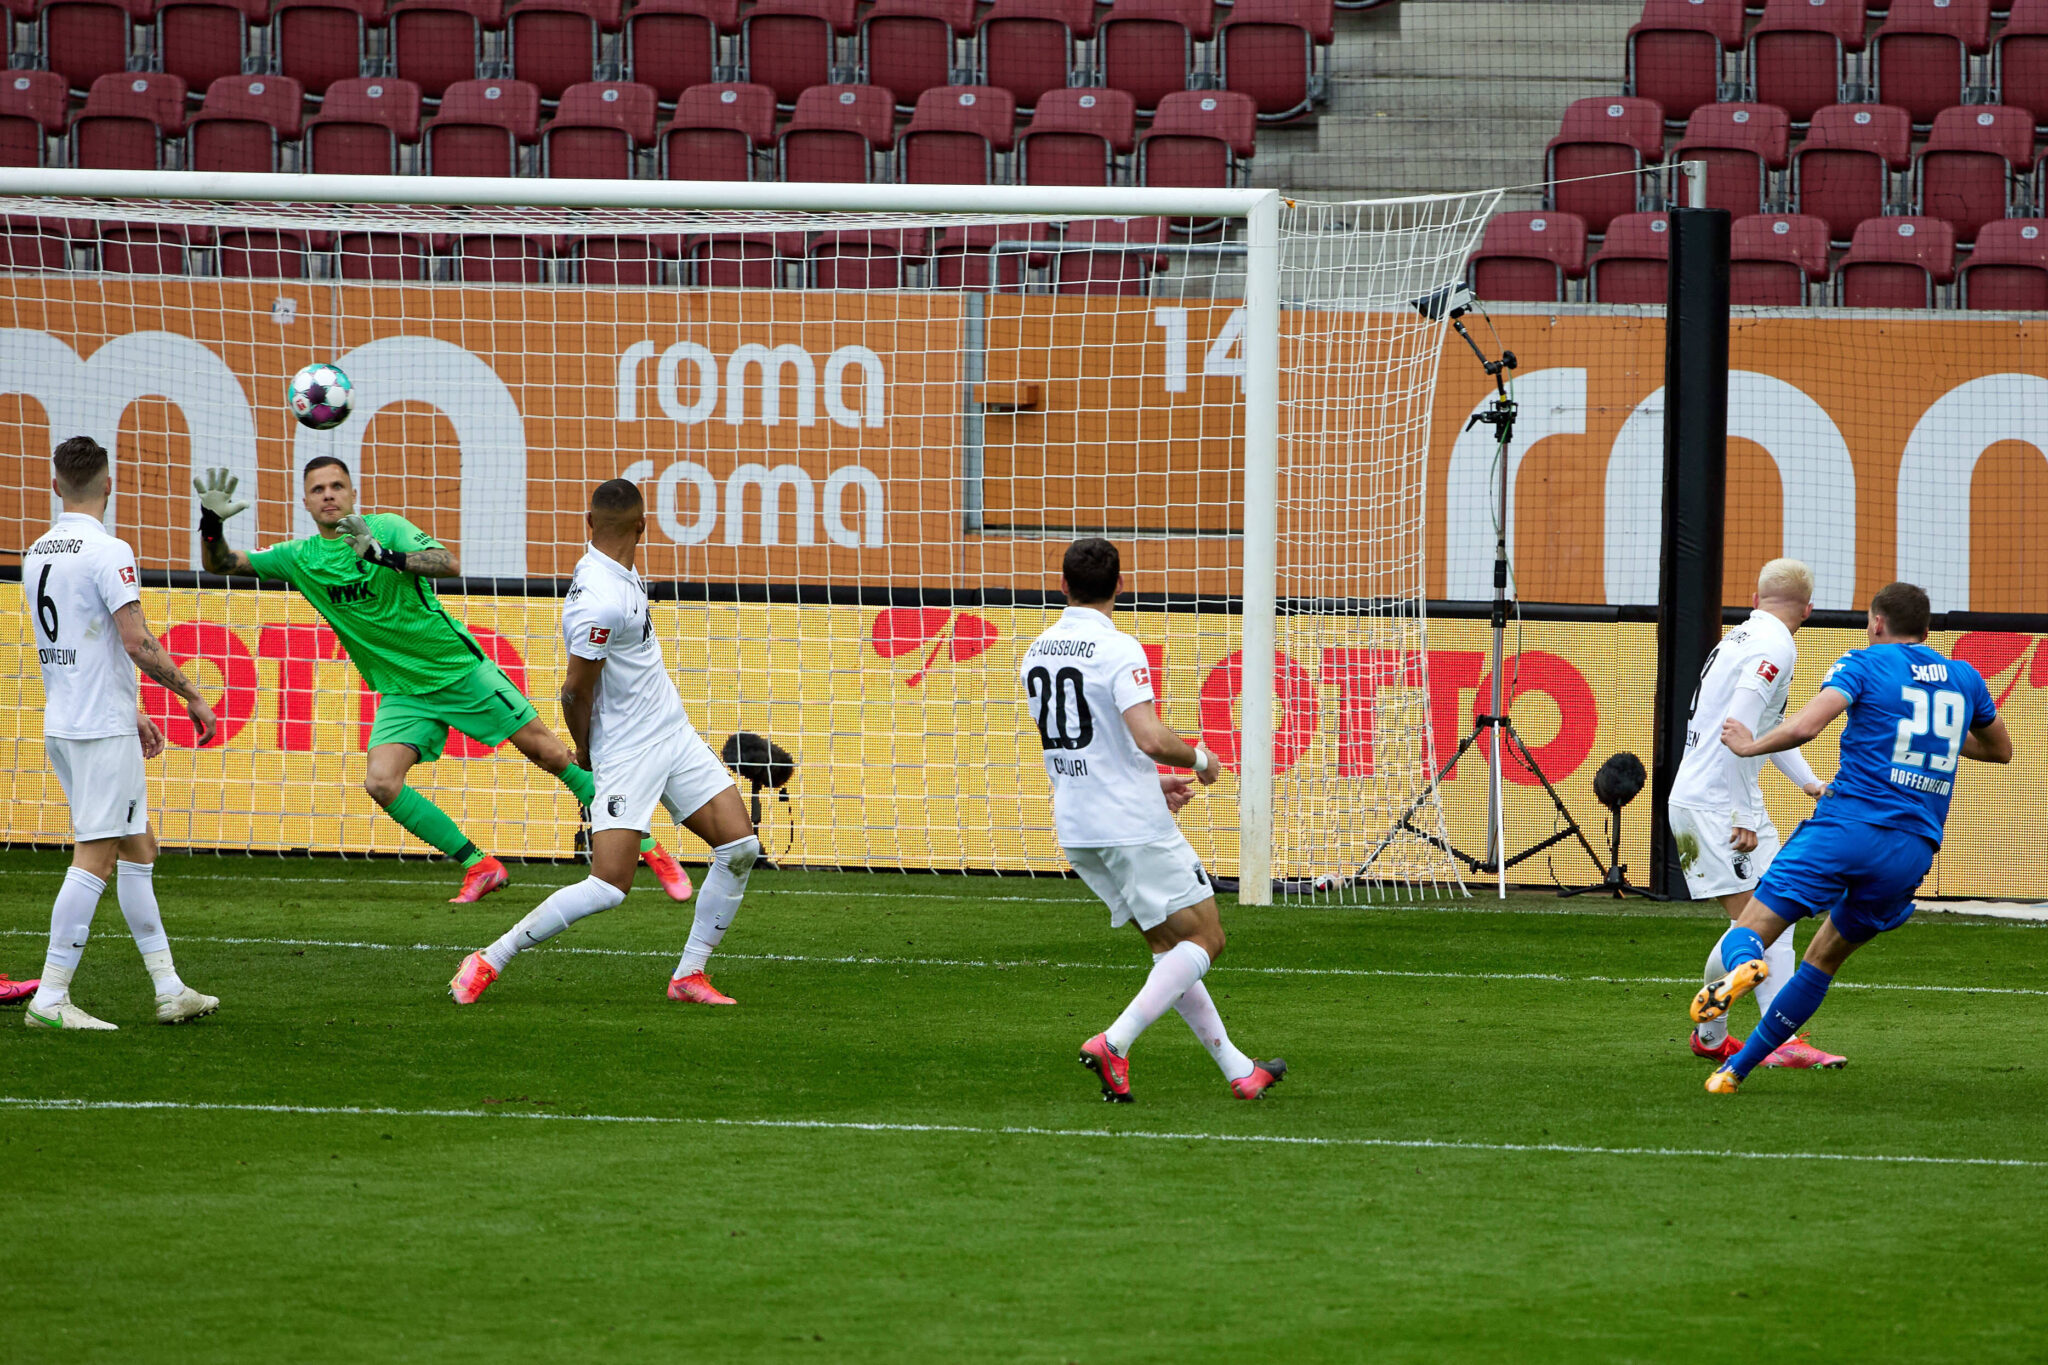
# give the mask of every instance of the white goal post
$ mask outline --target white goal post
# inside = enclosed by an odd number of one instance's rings
[[[29,537],[41,516],[35,453],[80,424],[118,453],[114,524],[194,627],[180,638],[216,687],[261,680],[245,755],[176,753],[162,795],[166,842],[217,848],[419,852],[374,821],[347,768],[313,756],[356,717],[333,698],[332,655],[294,656],[315,618],[275,595],[197,578],[184,483],[202,465],[247,466],[260,501],[238,545],[304,533],[288,475],[321,443],[292,428],[270,383],[314,358],[343,363],[409,335],[419,344],[363,366],[348,448],[370,467],[364,501],[460,535],[470,592],[498,592],[512,649],[541,650],[589,484],[622,473],[659,488],[664,552],[642,567],[704,610],[667,643],[674,667],[762,690],[757,709],[699,725],[716,748],[727,725],[784,743],[810,772],[866,766],[889,781],[887,811],[863,816],[841,781],[819,817],[807,804],[778,851],[813,864],[1047,871],[1048,818],[1027,813],[1038,755],[992,737],[1023,722],[1001,647],[1046,613],[1064,540],[1095,530],[1121,542],[1168,684],[1161,699],[1180,728],[1234,729],[1235,819],[1195,842],[1252,904],[1270,903],[1275,880],[1345,882],[1355,858],[1407,809],[1440,834],[1423,640],[1430,411],[1443,328],[1408,301],[1461,276],[1497,193],[1340,205],[1288,201],[1278,191],[367,177],[0,168],[0,210],[16,228],[61,239],[60,262],[0,275],[0,404],[0,432],[26,472],[14,514]],[[546,783],[502,757],[462,780],[461,819],[498,825],[508,852],[561,853],[574,816],[545,806]],[[436,412],[429,358],[459,344],[474,360],[434,372],[509,391],[527,463],[524,490],[469,449],[493,438],[484,418]],[[847,625],[786,613],[852,602],[872,612],[859,665],[924,660],[869,726],[848,717],[875,680],[848,682]],[[112,373],[122,361],[179,369],[196,344],[224,355],[247,411],[212,416],[196,379]],[[1368,880],[1421,891],[1460,885],[1447,856],[1406,840]],[[821,275],[819,241],[889,236],[889,280]],[[593,243],[669,241],[645,279],[598,278]],[[423,261],[416,276],[349,269],[353,241],[396,241]],[[32,648],[0,676],[0,706],[25,712],[36,702]],[[232,814],[248,790],[300,789],[271,825]],[[719,266],[703,243],[773,238],[771,279],[745,254]],[[479,241],[531,243],[509,273],[469,273]],[[34,800],[36,756],[16,750],[17,795]],[[10,843],[48,838],[31,814],[3,832]],[[986,277],[961,283],[949,242],[973,260]],[[1166,219],[1173,232],[1076,229]],[[171,256],[115,259],[142,238]],[[1182,626],[1209,642],[1180,662]],[[937,675],[976,656],[984,677]],[[910,744],[902,706],[927,718]],[[155,395],[174,416],[133,410]],[[513,788],[511,807],[476,790]]]

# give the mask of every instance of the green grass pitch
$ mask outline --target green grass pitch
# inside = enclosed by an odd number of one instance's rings
[[[1683,1012],[1716,924],[1695,910],[1533,897],[1426,907],[1224,907],[1232,945],[1207,980],[1239,1044],[1294,1068],[1265,1102],[1238,1103],[1171,1013],[1133,1049],[1134,1106],[1103,1105],[1075,1047],[1111,1020],[1142,979],[1142,944],[1072,882],[759,872],[713,975],[739,1009],[676,1006],[662,992],[688,920],[645,879],[625,906],[516,961],[479,1007],[457,1010],[444,993],[456,964],[575,871],[536,865],[479,907],[451,907],[447,867],[384,862],[167,857],[157,883],[183,974],[225,1002],[216,1018],[174,1030],[150,1025],[148,984],[110,889],[73,996],[123,1027],[118,1035],[42,1035],[0,1015],[0,1201],[15,1237],[0,1270],[0,1322],[11,1358],[56,1361],[1282,1361],[2039,1360],[2048,1352],[2047,929],[1926,915],[1853,960],[1813,1027],[1816,1040],[1853,1058],[1842,1073],[1761,1072],[1732,1100],[1704,1095]],[[63,857],[0,854],[0,971],[34,973]]]

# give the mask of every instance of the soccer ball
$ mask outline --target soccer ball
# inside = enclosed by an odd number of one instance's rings
[[[331,429],[346,420],[352,410],[353,394],[351,382],[339,368],[329,363],[318,363],[301,369],[289,381],[286,400],[300,424],[319,430]]]

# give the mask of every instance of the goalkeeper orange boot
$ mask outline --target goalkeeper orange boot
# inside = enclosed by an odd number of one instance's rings
[[[1735,1001],[1748,994],[1769,975],[1769,967],[1763,959],[1757,958],[1741,964],[1719,980],[1708,983],[1697,993],[1690,1010],[1690,1018],[1697,1024],[1724,1017]]]
[[[34,995],[39,986],[39,980],[33,980],[18,982],[0,973],[0,1003],[13,1003],[29,999]]]
[[[466,1005],[475,1003],[483,993],[498,977],[498,971],[490,965],[481,952],[474,952],[463,960],[449,986],[449,993],[456,1003]]]
[[[672,1000],[709,1005],[736,1005],[736,1000],[720,992],[710,983],[706,974],[701,970],[687,976],[670,980],[667,995]]]
[[[1248,1076],[1229,1082],[1229,1088],[1237,1098],[1248,1100],[1258,1100],[1265,1092],[1284,1078],[1288,1070],[1287,1063],[1282,1059],[1277,1058],[1264,1062],[1254,1061],[1254,1070]]]
[[[694,887],[686,872],[671,854],[657,843],[653,848],[642,852],[640,858],[644,865],[654,873],[667,895],[674,901],[681,902],[689,900],[694,893]]]
[[[1128,1081],[1128,1061],[1112,1052],[1104,1034],[1099,1034],[1087,1040],[1081,1047],[1079,1061],[1096,1074],[1101,1084],[1103,1100],[1114,1103],[1132,1103],[1133,1098]]]
[[[511,880],[503,864],[494,857],[487,856],[466,871],[461,889],[455,897],[449,898],[451,904],[468,904],[478,902],[485,896],[510,884]]]
[[[1691,1035],[1690,1044],[1692,1052],[1701,1058],[1718,1062],[1726,1061],[1740,1051],[1744,1041],[1725,1034],[1721,1043],[1713,1048],[1703,1044],[1696,1028]]]

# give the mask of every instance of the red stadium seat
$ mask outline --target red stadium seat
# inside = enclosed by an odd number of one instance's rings
[[[269,0],[163,0],[157,14],[157,45],[163,71],[183,77],[191,89],[208,91],[216,80],[241,75],[250,24],[266,24],[270,16]]]
[[[1015,101],[1006,89],[984,86],[942,86],[925,91],[919,98],[909,126],[899,143],[899,177],[904,184],[985,184],[993,181],[996,152],[1008,152],[1014,144]]]
[[[902,287],[905,261],[931,256],[931,229],[848,230],[822,233],[808,245],[810,287],[818,289],[896,289]]]
[[[1093,0],[998,0],[981,21],[978,38],[984,82],[1010,91],[1020,113],[1030,114],[1042,93],[1067,88],[1069,71],[1076,68],[1075,42],[1094,36]]]
[[[1222,87],[1250,95],[1256,100],[1261,121],[1284,121],[1306,113],[1323,92],[1322,53],[1334,40],[1334,17],[1331,0],[1236,0],[1217,37]]]
[[[190,239],[185,229],[150,226],[105,227],[100,234],[98,261],[101,272],[120,274],[154,274],[177,275],[186,273],[186,254]]]
[[[538,139],[541,108],[540,91],[530,83],[511,80],[468,80],[447,87],[437,115],[425,128],[424,151],[428,175],[505,177],[518,173],[520,147],[534,145]]]
[[[304,146],[305,170],[318,174],[396,174],[399,167],[399,145],[419,142],[421,97],[417,84],[395,77],[370,77],[339,81],[329,87],[320,114],[306,124]]]
[[[1569,281],[1586,276],[1587,236],[1585,221],[1573,214],[1553,211],[1501,213],[1489,221],[1479,250],[1473,256],[1468,280],[1480,299],[1492,301],[1566,302]]]
[[[1116,182],[1116,158],[1131,153],[1135,140],[1135,100],[1125,91],[1077,88],[1046,91],[1041,95],[1030,125],[1019,139],[1020,184],[1105,186]]]
[[[1959,271],[1962,308],[1977,310],[2022,311],[2048,311],[2048,219],[2004,219],[1983,225],[1968,263]]]
[[[1150,186],[1197,188],[1220,188],[1238,185],[1243,175],[1243,164],[1255,155],[1256,107],[1250,97],[1233,91],[1184,91],[1168,94],[1161,102],[1148,132],[1139,141],[1137,183]]]
[[[1207,38],[1213,14],[1212,0],[1117,0],[1109,15],[1097,25],[1096,61],[1103,85],[1132,93],[1142,114],[1150,115],[1168,95],[1187,90],[1197,70],[1195,41]]]
[[[1835,105],[1816,111],[1800,148],[1793,154],[1793,205],[1798,213],[1819,217],[1828,223],[1832,242],[1846,245],[1859,223],[1882,215],[1891,198],[1891,176],[1910,169],[1911,119],[1905,111],[1877,105]]]
[[[792,109],[805,89],[831,83],[840,38],[855,33],[856,0],[760,0],[742,20],[745,75],[748,82],[767,86],[775,92],[779,108]]]
[[[1838,301],[1842,306],[1906,309],[1935,307],[1938,288],[1951,282],[1954,272],[1955,244],[1953,228],[1943,220],[1925,217],[1890,217],[1871,220],[1857,226],[1849,252],[1835,271]]]
[[[1804,306],[1807,284],[1825,282],[1829,260],[1828,225],[1821,219],[1798,215],[1753,215],[1735,220],[1731,234],[1730,302],[1739,306]]]
[[[82,168],[139,170],[159,169],[162,164],[162,143],[165,138],[183,137],[187,86],[181,78],[161,73],[124,72],[104,75],[95,80],[84,107],[71,126],[73,164]]]
[[[494,234],[477,234],[457,239],[458,276],[464,283],[540,283],[547,277],[548,243],[541,238]]]
[[[781,137],[779,151],[781,178],[788,181],[848,183],[864,183],[874,178],[874,152],[893,148],[894,94],[880,87],[863,85],[825,85],[804,91]]]
[[[929,90],[949,85],[956,66],[957,44],[972,39],[975,29],[975,0],[878,0],[862,21],[860,37],[864,80],[892,91],[902,107],[912,107]]]
[[[1640,21],[1629,31],[1627,43],[1628,93],[1656,101],[1674,123],[1688,119],[1697,107],[1716,102],[1724,76],[1724,52],[1740,52],[1744,38],[1743,0],[1646,0]]]
[[[482,57],[483,33],[502,30],[505,25],[504,0],[398,0],[390,14],[390,39],[394,75],[418,83],[424,98],[439,99],[455,83],[476,79]]]
[[[641,288],[658,287],[668,282],[668,266],[681,255],[681,243],[677,237],[590,237],[575,243],[573,253],[581,280],[584,285]]]
[[[766,86],[738,83],[702,85],[683,92],[669,125],[660,133],[664,178],[702,180],[747,180],[754,177],[755,150],[774,146],[775,96]]]
[[[1612,218],[1636,211],[1641,168],[1662,158],[1663,111],[1649,99],[1595,97],[1572,102],[1566,112],[1559,136],[1552,140],[1547,150],[1546,178],[1552,182],[1578,181],[1554,184],[1549,207],[1582,216],[1594,237],[1603,234]]]
[[[671,106],[691,87],[715,81],[720,36],[739,32],[738,0],[640,0],[625,18],[627,78],[655,89],[662,104]]]
[[[309,95],[319,99],[335,81],[354,79],[361,74],[366,29],[385,25],[385,0],[278,0],[271,19],[271,39],[277,71],[300,81]]]
[[[652,87],[632,83],[592,82],[570,87],[563,95],[556,114],[544,134],[542,148],[545,174],[551,177],[633,179],[638,152],[654,145],[658,97]]]
[[[1844,53],[1861,51],[1864,45],[1864,0],[1768,0],[1763,17],[1751,33],[1747,50],[1753,99],[1785,108],[1795,124],[1805,124],[1817,110],[1837,102],[1844,74]]]
[[[1917,127],[1929,127],[1941,111],[1964,102],[1969,55],[1987,52],[1989,44],[1990,0],[1896,0],[1871,44],[1879,103],[1907,109]]]
[[[222,229],[218,241],[218,273],[225,278],[298,279],[307,275],[306,238],[301,233],[264,229]]]
[[[426,279],[430,244],[424,236],[410,234],[357,232],[341,234],[338,244],[340,275],[342,279],[376,281],[421,280]]]
[[[85,90],[102,76],[126,71],[135,26],[149,23],[154,13],[154,0],[50,0],[40,13],[42,51],[47,68],[62,75],[74,92]]]
[[[537,85],[545,102],[560,99],[571,86],[593,82],[599,62],[601,34],[620,32],[622,25],[622,0],[519,0],[508,10],[507,23],[514,77]]]
[[[1935,120],[1933,131],[1918,161],[1920,212],[1950,222],[1960,243],[1972,243],[1983,224],[2005,217],[2019,179],[2029,174],[2033,164],[2033,120],[2028,111],[2004,106],[1968,106],[1944,110]]]
[[[2012,0],[2011,12],[1994,44],[1999,103],[2030,110],[2037,125],[2048,125],[2048,0]]]
[[[19,167],[39,167],[49,162],[49,139],[62,136],[67,126],[68,89],[62,76],[48,71],[10,71],[0,78],[0,165]]]
[[[1727,209],[1739,217],[1763,211],[1771,197],[1771,173],[1784,170],[1788,162],[1790,122],[1787,112],[1773,105],[1709,104],[1696,110],[1678,147],[1671,154],[1675,203],[1688,204],[1687,181],[1677,163],[1695,159],[1707,163],[1707,207]]]
[[[1022,223],[957,225],[945,229],[935,254],[934,283],[938,289],[1007,292],[1023,292],[1026,269],[1042,270],[1050,264],[1050,253],[1025,246],[1010,250],[1005,243],[1048,243],[1052,234],[1043,220]]]
[[[279,146],[282,141],[298,142],[303,130],[304,88],[293,78],[277,75],[224,76],[209,86],[201,111],[190,121],[187,162],[192,170],[207,171],[273,172],[279,169]]]
[[[781,286],[782,262],[803,257],[802,233],[777,234],[715,234],[692,238],[686,245],[684,258],[691,266],[696,286],[702,288],[775,288]]]
[[[1589,297],[1597,303],[1660,305],[1666,302],[1669,239],[1668,219],[1664,213],[1637,213],[1618,216],[1611,222],[1599,255],[1589,265]]]
[[[1153,249],[1167,240],[1168,222],[1160,217],[1120,219],[1085,219],[1069,223],[1063,237],[1066,249],[1057,253],[1055,275],[1058,294],[1145,295],[1150,274],[1166,269],[1167,257]]]
[[[69,269],[71,240],[59,232],[18,227],[0,231],[0,270],[48,271]]]

